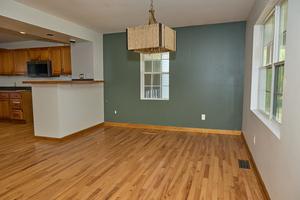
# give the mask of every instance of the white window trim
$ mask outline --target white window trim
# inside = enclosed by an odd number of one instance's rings
[[[259,70],[263,65],[263,37],[264,25],[262,25],[261,17],[258,22],[254,27],[253,38],[252,66],[251,99],[250,109],[255,116],[261,121],[262,121],[265,126],[270,129],[273,134],[279,139],[280,139],[281,125],[282,124],[273,119],[272,114],[268,115],[263,112],[264,111],[259,110],[259,104],[258,106],[259,98]],[[271,92],[272,96],[271,101],[271,114],[273,111],[274,96],[273,98],[274,91],[275,67],[278,63],[279,53],[279,44],[275,41],[279,41],[279,27],[280,20],[279,22],[280,16],[280,5],[283,1],[281,0],[276,3],[275,7],[271,10],[265,11],[261,16],[269,16],[274,8],[275,10],[275,19],[274,42],[273,54],[272,73],[272,85]]]
[[[145,72],[145,67],[144,63],[145,59],[144,58],[144,54],[140,54],[140,100],[146,101],[144,100],[157,101],[169,101],[170,96],[170,94],[168,98],[163,98],[161,94],[161,98],[145,98],[144,91],[144,86],[145,88],[144,81],[144,74],[147,74],[147,72]],[[148,74],[169,74],[170,70],[170,68],[169,67],[169,72],[152,72]],[[161,91],[162,89],[162,84],[161,86]],[[169,87],[168,88],[169,90]]]

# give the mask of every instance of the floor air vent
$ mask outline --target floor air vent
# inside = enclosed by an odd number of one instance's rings
[[[250,162],[247,160],[238,160],[239,164],[239,168],[244,169],[250,169]]]

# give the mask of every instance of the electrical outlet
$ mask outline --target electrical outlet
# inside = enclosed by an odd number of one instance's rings
[[[254,135],[253,139],[253,143],[255,146],[256,142],[256,137]]]
[[[117,115],[118,111],[116,110],[114,110],[114,114]]]
[[[206,120],[206,115],[204,114],[201,115],[201,119],[202,121]]]

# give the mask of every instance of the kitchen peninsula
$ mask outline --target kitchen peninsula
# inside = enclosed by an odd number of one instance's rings
[[[62,138],[101,123],[104,121],[103,116],[103,85],[104,81],[96,80],[31,80],[27,81],[23,81],[23,83],[32,85],[32,94],[34,122],[34,132],[35,136],[54,138]]]

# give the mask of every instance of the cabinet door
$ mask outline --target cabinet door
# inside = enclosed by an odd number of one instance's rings
[[[9,103],[9,99],[0,99],[0,119],[9,119],[10,117],[10,110]]]
[[[41,57],[39,48],[30,48],[32,49],[28,49],[29,60],[40,60],[40,56]]]
[[[27,73],[27,62],[29,61],[28,50],[26,49],[18,49],[13,51],[14,67],[14,74],[19,75],[23,75]]]
[[[11,50],[0,50],[0,74],[3,75],[12,75],[13,73],[13,67],[14,69],[13,62],[13,55]]]
[[[70,75],[72,74],[71,59],[71,51],[70,46],[63,46],[65,47],[61,47],[62,57],[62,68],[63,74]]]
[[[49,60],[49,55],[48,48],[30,48],[32,49],[28,49],[29,56],[29,60]]]
[[[43,60],[49,60],[49,48],[40,48],[40,59]]]
[[[49,59],[51,60],[52,70],[52,74],[55,75],[60,75],[62,71],[62,69],[61,48],[59,47],[53,47],[49,48]]]

